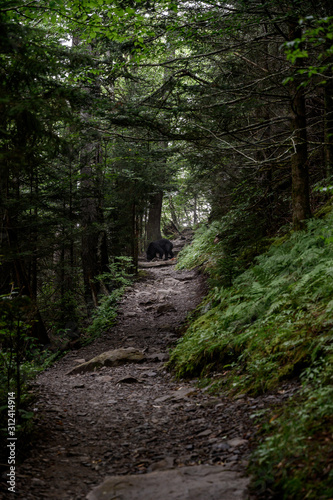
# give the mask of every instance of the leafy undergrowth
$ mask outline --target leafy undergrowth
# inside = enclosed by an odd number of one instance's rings
[[[194,240],[190,246],[185,246],[180,255],[180,259],[177,267],[189,269],[199,267],[208,275],[211,286],[218,285],[231,286],[234,280],[239,274],[245,270],[249,263],[258,255],[264,251],[269,247],[272,240],[268,238],[263,238],[259,221],[254,221],[252,216],[248,213],[248,207],[242,205],[240,208],[231,210],[218,221],[214,221],[208,226],[203,224],[197,229]]]
[[[320,359],[313,370],[309,368],[306,374],[303,387],[298,396],[293,398],[287,405],[272,416],[268,424],[263,425],[261,442],[253,454],[249,469],[253,476],[252,489],[257,498],[292,499],[333,499],[333,405],[332,366]]]
[[[108,282],[109,290],[107,294],[101,298],[98,308],[94,311],[91,324],[87,327],[86,335],[82,342],[83,345],[88,345],[101,335],[101,333],[112,327],[117,317],[119,302],[127,289],[133,281],[134,276],[130,271],[132,263],[131,258],[124,256],[114,258],[114,263],[109,264],[109,272],[99,276],[97,279],[99,280]]]
[[[306,231],[295,233],[288,239],[276,241],[266,253],[258,257],[252,267],[237,276],[230,287],[214,287],[201,307],[200,315],[193,321],[171,355],[170,365],[179,377],[218,375],[216,386],[226,388],[231,392],[246,392],[258,394],[278,387],[280,381],[300,376],[304,383],[301,393],[282,410],[280,415],[274,417],[270,425],[265,427],[261,443],[253,456],[252,470],[256,492],[263,491],[263,498],[301,499],[306,498],[326,499],[333,498],[332,456],[333,406],[332,370],[331,365],[333,358],[333,215],[329,214],[325,220],[310,220]],[[186,258],[188,264],[196,258],[188,251]]]

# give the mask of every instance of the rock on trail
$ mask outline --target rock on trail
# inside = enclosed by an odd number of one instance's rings
[[[177,469],[150,473],[146,475],[115,476],[107,479],[87,496],[87,500],[109,500],[113,499],[122,500],[155,500],[159,499],[172,500],[227,500],[244,499],[248,498],[246,491],[248,480],[233,471],[229,471],[220,466],[216,466],[200,465],[202,466],[182,467]]]
[[[129,348],[116,349],[109,351],[103,353],[96,356],[90,360],[86,362],[81,363],[73,368],[67,372],[67,375],[73,375],[81,373],[91,372],[104,367],[118,366],[122,364],[130,363],[141,362],[145,359],[145,355],[140,351],[132,347],[127,347]]]
[[[169,500],[184,499],[199,500],[248,498],[246,488],[248,481],[244,474],[252,433],[250,413],[264,406],[262,401],[249,398],[234,401],[222,396],[213,396],[197,387],[195,382],[175,381],[164,365],[170,347],[177,341],[179,327],[185,319],[188,312],[199,304],[205,289],[204,279],[194,271],[176,271],[173,264],[145,268],[146,277],[133,285],[121,300],[118,323],[93,343],[67,355],[39,376],[36,383],[38,398],[35,407],[37,437],[29,455],[17,468],[17,498],[21,500],[76,500],[147,499]],[[140,363],[122,359],[121,364],[114,362],[115,349],[121,354],[141,356]]]

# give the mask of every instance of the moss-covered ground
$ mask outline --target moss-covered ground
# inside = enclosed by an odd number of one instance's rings
[[[260,442],[253,455],[250,467],[254,490],[265,498],[298,499],[333,499],[333,367],[333,215],[331,211],[324,219],[309,220],[306,230],[270,242],[270,249],[257,257],[245,271],[240,252],[233,260],[226,252],[222,241],[214,244],[214,235],[219,229],[216,224],[199,230],[193,243],[183,251],[179,265],[186,267],[203,266],[210,275],[211,290],[171,355],[170,365],[179,377],[194,377],[209,378],[213,372],[216,390],[257,394],[277,389],[283,380],[297,378],[303,383],[300,393],[274,415],[264,417],[261,421],[262,429]]]

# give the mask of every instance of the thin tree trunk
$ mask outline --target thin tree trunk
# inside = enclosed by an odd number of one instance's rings
[[[173,223],[176,227],[177,229],[179,228],[179,224],[177,216],[175,207],[174,205],[172,196],[170,194],[169,199],[169,207],[171,215],[171,218]]]
[[[100,292],[100,283],[96,281],[96,277],[107,269],[108,259],[106,240],[106,233],[101,227],[103,220],[103,215],[100,207],[99,190],[97,179],[96,166],[100,161],[100,146],[92,143],[84,147],[85,148],[81,158],[81,174],[82,178],[81,182],[82,196],[81,202],[82,244],[82,251],[81,249],[85,300],[87,305],[88,313],[94,308],[98,306],[98,296]]]
[[[195,227],[198,221],[197,206],[197,196],[198,195],[194,194],[194,198],[193,213],[193,223]]]
[[[138,256],[139,232],[138,217],[137,212],[136,205],[135,201],[133,201],[132,206],[132,242],[131,240],[132,246],[133,271],[135,273],[137,273],[138,265]]]
[[[325,157],[326,173],[327,177],[332,176],[333,174],[333,76],[330,75],[326,84],[325,89]]]
[[[292,139],[292,146],[293,148],[291,160],[292,182],[292,210],[293,226],[295,230],[302,229],[305,220],[311,216],[309,188],[308,154],[307,145],[307,127],[305,97],[303,88],[299,86],[296,75],[293,80],[289,85],[291,100],[291,109],[292,115],[291,119]],[[297,20],[289,21],[289,39],[293,40],[301,37],[302,33]],[[296,70],[300,63],[300,60],[296,60]]]

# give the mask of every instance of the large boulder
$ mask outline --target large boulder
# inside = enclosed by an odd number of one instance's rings
[[[235,471],[228,470],[222,466],[216,466],[198,465],[200,466],[184,467],[171,470],[157,471],[142,475],[113,476],[107,477],[103,483],[92,490],[87,496],[87,500],[211,500],[244,500],[248,498],[247,486],[249,482],[248,478],[243,477]]]
[[[122,348],[109,351],[103,353],[97,356],[86,362],[76,366],[66,373],[67,375],[71,375],[93,371],[94,371],[104,366],[110,367],[111,366],[118,366],[122,364],[129,363],[137,363],[142,362],[145,358],[144,353],[137,349],[132,347],[127,348]]]

